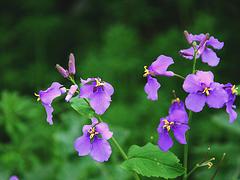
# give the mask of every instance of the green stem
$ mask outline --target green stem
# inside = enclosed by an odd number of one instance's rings
[[[113,135],[111,139],[112,141],[115,145],[121,154],[124,160],[128,160],[128,156],[127,155],[118,142],[114,137]],[[133,174],[135,179],[136,180],[140,180],[140,178],[137,173],[133,172],[135,173]],[[103,122],[103,121],[99,115],[98,117],[99,121],[102,122]]]
[[[224,153],[220,161],[217,166],[216,170],[211,178],[211,180],[215,180],[214,179],[216,176],[220,167],[222,164],[226,155],[226,153]]]
[[[195,165],[193,169],[186,175],[187,178],[196,170],[200,167],[198,163],[197,165]]]
[[[184,146],[184,164],[185,172],[183,178],[183,180],[187,180],[188,176],[187,173],[188,175],[188,151],[189,147],[188,146],[190,137],[189,139],[189,131],[186,135],[186,139],[188,143],[185,145]],[[193,47],[194,49],[194,57],[193,62],[192,73],[195,74],[196,70],[197,54],[197,50],[195,46]],[[188,124],[190,127],[190,123],[192,116],[192,111],[189,111],[189,124]]]
[[[182,76],[178,74],[175,74],[173,75],[181,79],[185,80],[185,77]]]

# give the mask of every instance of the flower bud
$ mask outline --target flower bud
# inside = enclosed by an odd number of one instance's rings
[[[75,64],[75,58],[73,54],[74,53],[70,53],[69,60],[69,64],[68,65],[69,69],[69,73],[70,75],[74,75],[76,73]]]
[[[77,90],[78,88],[78,87],[76,84],[71,86],[65,99],[67,102],[69,101]]]
[[[69,76],[69,72],[62,67],[58,64],[56,64],[56,68],[61,75],[65,78],[68,78]]]

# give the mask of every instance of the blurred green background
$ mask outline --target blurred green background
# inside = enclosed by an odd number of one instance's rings
[[[189,47],[183,35],[185,29],[193,33],[209,32],[220,40],[225,42],[224,49],[216,53],[222,58],[219,66],[212,69],[198,60],[197,69],[213,70],[215,74],[215,80],[224,83],[231,82],[239,85],[239,58],[240,26],[239,22],[240,14],[240,1],[236,0],[221,1],[165,0],[152,1],[140,0],[105,1],[101,0],[43,0],[39,1],[25,0],[1,1],[0,12],[0,50],[0,80],[1,84],[0,101],[0,179],[4,180],[13,174],[19,175],[20,179],[33,180],[123,180],[132,179],[132,175],[120,167],[122,160],[120,155],[114,147],[110,161],[102,164],[94,162],[90,157],[78,157],[73,147],[74,140],[81,135],[82,125],[90,121],[81,117],[60,97],[54,103],[54,126],[48,126],[44,109],[32,94],[38,90],[47,88],[53,80],[69,86],[69,82],[62,78],[55,69],[56,62],[66,67],[70,51],[75,54],[78,74],[76,79],[99,76],[113,85],[115,89],[111,106],[103,117],[109,124],[115,135],[126,151],[132,144],[143,145],[149,142],[156,143],[158,137],[156,131],[160,117],[166,116],[168,108],[173,97],[171,91],[175,89],[179,97],[183,99],[185,95],[181,87],[182,83],[180,79],[162,77],[158,79],[162,86],[159,92],[159,101],[155,102],[148,101],[143,90],[146,80],[142,77],[144,65],[149,65],[158,55],[163,54],[173,57],[175,62],[170,69],[185,76],[191,71],[192,62],[182,58],[177,54],[180,49]],[[206,107],[202,113],[194,114],[191,124],[190,137],[190,168],[207,157],[217,157],[211,169],[203,168],[198,170],[190,179],[209,179],[216,169],[216,165],[224,152],[228,153],[215,179],[222,180],[236,180],[240,178],[240,128],[239,119],[232,125],[228,124],[228,117],[224,110],[210,110]],[[183,154],[183,146],[176,143],[171,150],[182,160]],[[211,151],[207,150],[210,145]]]

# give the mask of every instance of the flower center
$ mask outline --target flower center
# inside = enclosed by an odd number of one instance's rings
[[[40,97],[39,94],[35,93],[33,94],[37,97],[37,101],[40,101]]]
[[[144,72],[143,77],[146,77],[151,74],[149,70],[148,71],[147,66],[144,66]]]
[[[203,92],[202,93],[207,95],[208,97],[210,94],[210,92],[208,92],[212,89],[207,87],[203,90]]]
[[[100,132],[97,132],[95,127],[93,127],[89,129],[88,132],[90,135],[90,140],[92,140],[95,136],[96,135],[100,134],[98,133]]]
[[[104,84],[104,82],[100,81],[102,80],[98,78],[94,79],[96,80],[96,87],[103,86]]]
[[[172,100],[172,104],[176,102],[179,103],[180,103],[180,99],[178,98]]]
[[[231,89],[232,94],[238,94],[238,89],[234,84]]]
[[[170,131],[172,125],[173,127],[174,123],[175,122],[170,122],[166,119],[163,120],[164,124],[163,129],[167,129],[167,131]]]

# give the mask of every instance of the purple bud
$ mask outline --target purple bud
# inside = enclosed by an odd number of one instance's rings
[[[65,99],[67,102],[69,101],[77,90],[78,88],[78,87],[76,84],[71,86]]]
[[[188,32],[188,31],[185,30],[184,33],[186,39],[189,44],[193,43],[192,42],[190,38],[188,37],[190,36]]]
[[[69,76],[69,72],[62,67],[58,64],[56,64],[56,67],[58,71],[64,78],[68,78]]]
[[[68,63],[69,69],[69,73],[70,75],[74,75],[76,73],[75,64],[75,59],[73,53],[70,53],[69,60],[69,65]]]

